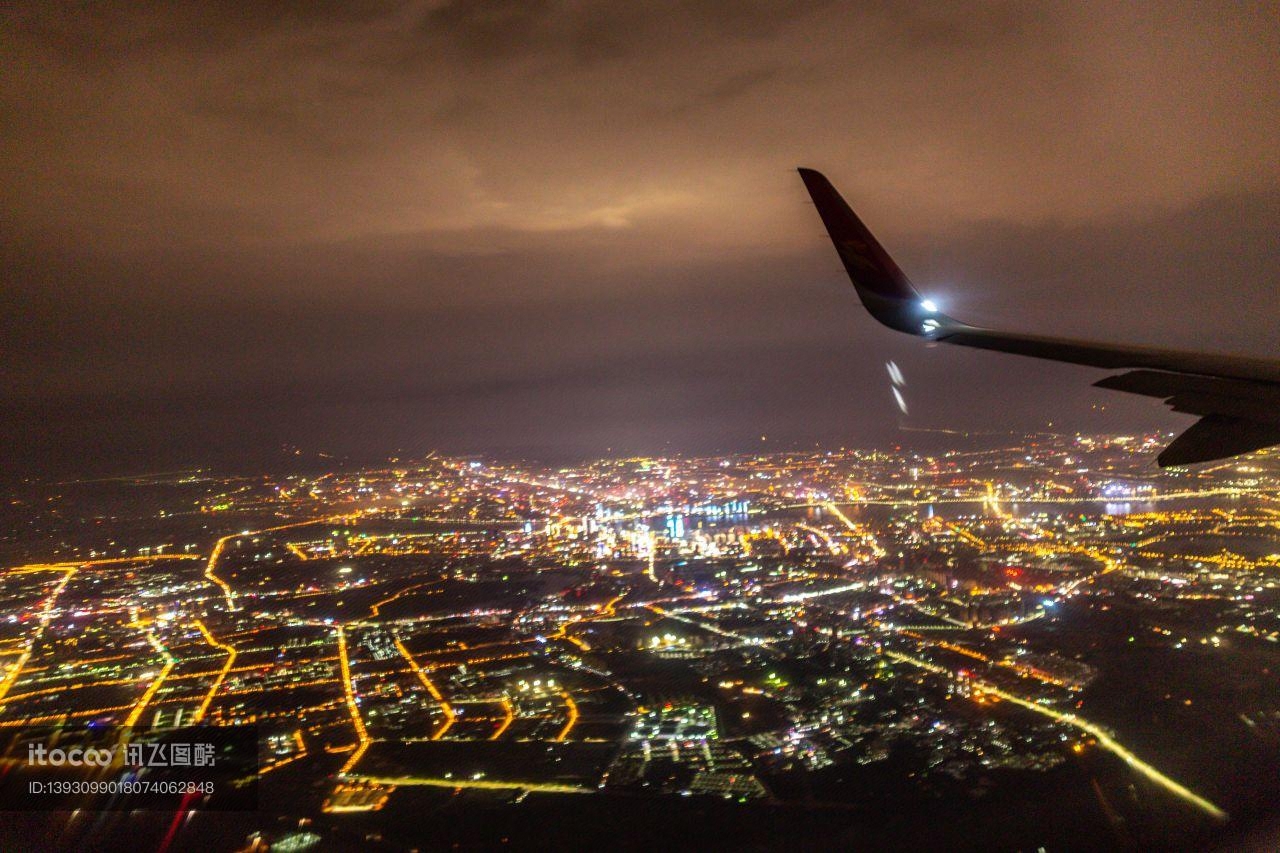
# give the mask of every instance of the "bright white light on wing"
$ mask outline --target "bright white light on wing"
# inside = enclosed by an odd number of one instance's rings
[[[898,406],[903,415],[908,414],[908,409],[904,398],[900,391],[897,387],[891,387],[891,390]]]
[[[933,300],[925,299],[920,302],[922,308],[927,312],[934,313],[938,311],[938,306]]]
[[[923,322],[922,326],[924,332],[929,333],[934,332],[940,329],[940,325],[936,320],[928,319]]]
[[[886,364],[887,371],[893,384],[900,387],[905,386],[905,380],[901,371],[894,361],[888,361]]]

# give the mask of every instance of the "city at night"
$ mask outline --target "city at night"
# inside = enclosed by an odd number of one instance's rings
[[[1280,842],[1280,258],[1280,7],[1260,4],[590,2],[390,1],[331,4],[14,3],[0,12],[4,232],[0,276],[0,849],[17,851],[958,850],[973,851],[1274,850]]]

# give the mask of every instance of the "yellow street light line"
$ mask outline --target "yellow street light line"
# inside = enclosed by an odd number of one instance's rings
[[[54,604],[78,569],[78,563],[58,568],[65,574],[42,604],[37,629],[29,639],[23,652],[9,669],[0,685],[0,707],[3,707],[3,700],[17,680],[52,618]]]
[[[214,698],[234,664],[237,656],[237,651],[233,646],[219,642],[212,634],[201,620],[196,619],[195,624],[208,644],[218,649],[227,652],[228,656],[223,666],[195,714],[194,722],[199,723],[204,717]]]
[[[1143,776],[1218,821],[1225,821],[1228,817],[1226,812],[1210,801],[1200,796],[1140,759],[1095,724],[1077,715],[1061,712],[1042,704],[1030,701],[986,683],[974,680],[973,684],[985,693],[996,696],[1026,709],[1072,726],[1094,737],[1100,746],[1116,755]],[[946,668],[884,648],[883,653],[894,659],[940,674],[950,674]]]
[[[427,691],[440,706],[445,716],[445,720],[442,726],[430,736],[432,740],[439,740],[455,721],[456,716],[451,706],[432,682],[404,645],[398,636],[393,635],[394,643],[397,648]]]
[[[494,790],[524,790],[536,792],[585,794],[595,792],[595,788],[584,787],[553,783],[459,778],[421,777],[360,777],[365,781],[375,784],[398,786],[429,786],[449,788],[470,788]]]
[[[346,774],[355,766],[368,748],[370,741],[355,698],[349,663],[345,627],[340,625],[337,630],[340,665],[344,695],[357,737],[357,746],[348,760],[340,770],[340,774]]]
[[[504,695],[501,700],[504,711],[504,716],[503,721],[495,732],[489,739],[497,741],[512,723],[514,719],[514,708],[509,698]]]
[[[576,703],[568,691],[562,691],[562,697],[564,698],[568,712],[568,718],[566,724],[554,739],[556,741],[564,741],[576,723],[579,717],[579,713]]]
[[[177,665],[177,660],[159,640],[152,631],[148,631],[147,636],[148,641],[165,659],[165,663],[158,675],[135,705],[123,723],[123,727],[132,727],[137,723],[145,709],[154,697],[171,671]]]

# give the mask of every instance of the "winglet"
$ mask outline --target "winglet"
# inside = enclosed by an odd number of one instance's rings
[[[812,169],[798,168],[799,173],[821,217],[831,239],[864,306],[881,323],[898,331],[919,336],[936,337],[949,329],[964,328],[962,324],[942,314],[916,292],[909,280],[824,175]]]

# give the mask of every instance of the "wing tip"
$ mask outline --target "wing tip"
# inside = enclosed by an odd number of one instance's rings
[[[824,198],[828,199],[832,196],[840,197],[830,181],[821,171],[808,167],[801,166],[796,169],[813,203],[821,209]]]
[[[917,293],[907,277],[830,181],[820,171],[807,167],[796,167],[852,283],[864,306],[880,323],[898,331],[917,336],[935,337],[946,328],[957,328],[960,324],[937,311],[935,307]]]

